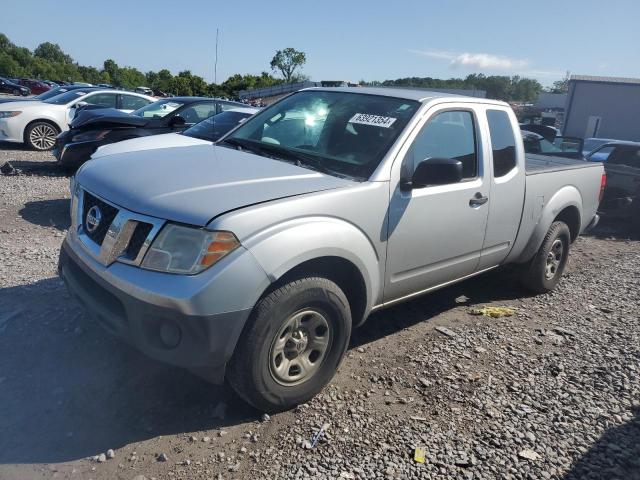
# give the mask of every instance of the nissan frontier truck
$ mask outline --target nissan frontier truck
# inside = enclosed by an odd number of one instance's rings
[[[225,379],[242,398],[262,411],[280,411],[309,400],[332,379],[347,349],[352,329],[363,325],[370,313],[507,264],[515,264],[527,289],[547,293],[559,283],[573,241],[598,220],[597,211],[605,180],[601,163],[525,154],[516,116],[505,102],[415,90],[386,88],[316,88],[295,92],[253,116],[215,144],[154,149],[108,155],[86,162],[71,183],[71,225],[60,253],[59,272],[71,292],[106,329],[157,360],[180,366],[217,383]]]

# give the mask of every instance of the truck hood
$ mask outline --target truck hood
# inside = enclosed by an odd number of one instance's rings
[[[224,147],[208,145],[194,145],[181,147],[146,150],[111,155],[86,162],[76,175],[77,182],[87,190],[115,204],[137,213],[192,225],[205,226],[212,218],[229,211],[259,203],[292,196],[354,185],[358,182],[327,175],[287,163]]]
[[[166,133],[168,134],[153,135],[125,140],[100,146],[90,158],[94,159],[121,153],[128,153],[141,150],[158,149],[196,145],[212,145],[211,141],[200,139],[177,133]]]

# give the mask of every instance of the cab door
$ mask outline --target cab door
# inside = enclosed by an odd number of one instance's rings
[[[499,265],[507,256],[513,246],[520,224],[523,211],[526,181],[524,151],[521,140],[516,141],[516,135],[520,135],[517,121],[511,109],[506,107],[494,106],[487,106],[484,112],[488,133],[487,137],[490,147],[491,166],[488,173],[491,184],[491,201],[488,206],[488,217],[486,233],[479,269],[486,269]]]
[[[462,104],[449,104],[431,109],[422,126],[410,136],[408,144],[400,153],[401,163],[393,167],[390,186],[391,192],[387,230],[387,265],[385,279],[384,302],[390,302],[469,275],[476,271],[481,253],[488,214],[489,184],[484,165],[484,154],[477,111],[473,107]],[[412,188],[406,188],[406,180],[412,178],[418,164],[422,162],[439,161],[444,159],[457,160],[462,163],[462,178],[454,183]]]

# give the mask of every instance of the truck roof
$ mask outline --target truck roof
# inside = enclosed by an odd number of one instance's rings
[[[413,88],[377,87],[312,87],[303,90],[317,90],[334,91],[350,93],[375,95],[399,98],[422,102],[426,102],[434,99],[456,101],[471,101],[475,103],[496,104],[503,106],[509,106],[506,102],[495,100],[448,93],[430,91],[425,89]]]

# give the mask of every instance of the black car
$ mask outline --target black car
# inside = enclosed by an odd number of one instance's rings
[[[576,159],[577,160],[586,160],[582,154],[583,144],[582,139],[571,137],[565,137],[557,136],[551,141],[540,134],[523,129],[521,131],[525,152],[535,154]]]
[[[6,78],[0,77],[0,92],[7,93],[18,96],[19,95],[26,96],[30,94],[31,90],[27,87],[18,84]]]
[[[635,222],[635,227],[640,227],[640,142],[617,141],[604,144],[588,155],[587,160],[592,161],[603,161],[606,175],[606,185],[603,197],[599,208],[600,212],[610,217],[624,218]]]
[[[60,134],[52,152],[60,165],[66,168],[76,168],[89,159],[99,146],[134,138],[173,132],[179,132],[206,119],[215,114],[234,107],[246,107],[243,104],[206,97],[173,97],[152,103],[129,114],[108,108],[92,109],[84,109],[77,113],[70,125],[71,129]]]
[[[79,85],[71,85],[67,86],[59,86],[51,89],[46,92],[40,94],[26,99],[14,98],[4,98],[0,99],[0,103],[5,103],[19,101],[43,101],[68,91],[81,88],[87,91],[87,87]]]

